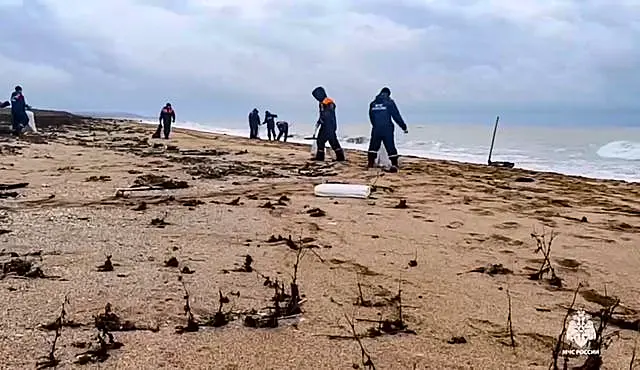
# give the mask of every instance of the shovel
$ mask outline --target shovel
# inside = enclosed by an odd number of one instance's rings
[[[493,134],[490,148],[488,160],[488,165],[493,167],[506,168],[513,168],[516,164],[512,162],[500,161],[492,161],[491,159],[494,146],[497,129],[500,116],[497,116],[493,132]]]
[[[316,140],[317,130],[318,132],[319,127],[318,125],[315,129],[312,137],[304,137],[304,140]]]

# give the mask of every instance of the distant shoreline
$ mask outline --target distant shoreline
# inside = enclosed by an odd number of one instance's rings
[[[178,122],[178,126],[175,127],[176,130],[182,130],[185,132],[194,132],[228,136],[240,138],[245,138],[249,135],[243,135],[240,129],[233,129],[210,127],[204,127],[202,124],[197,127],[188,127],[180,126],[181,122]],[[518,167],[517,161],[515,170],[522,171],[533,174],[537,173],[546,174],[550,174],[562,176],[566,176],[577,179],[600,181],[607,181],[629,183],[640,183],[640,179],[635,180],[631,180],[611,178],[600,178],[581,175],[567,174],[557,171],[530,169]],[[400,156],[406,158],[422,159],[442,163],[454,163],[477,166],[488,167],[483,163],[471,162],[462,160],[435,158],[424,155],[411,153]],[[294,137],[289,139],[288,143],[295,143],[309,148],[312,142],[303,139],[304,134],[294,134]],[[356,144],[349,143],[342,139],[341,143],[343,147],[349,151],[360,153],[366,152],[366,150]],[[153,126],[158,124],[150,120],[137,120],[123,119],[136,124],[144,124]],[[260,142],[268,142],[264,137]]]
[[[62,111],[48,110],[35,110],[37,123],[38,127],[46,127],[52,124],[48,121],[54,120],[56,125],[64,125],[64,119],[82,119],[91,117]],[[178,122],[176,129],[188,132],[195,132],[216,134],[242,138],[246,136],[241,129],[227,129],[219,127],[209,127],[195,123],[185,122]],[[640,180],[636,180],[596,177],[563,173],[559,171],[518,168],[518,164],[516,160],[516,169],[530,173],[542,173],[566,176],[578,179],[632,183],[639,183]],[[453,159],[447,159],[430,157],[426,154],[407,153],[403,158],[418,158],[436,162],[467,164],[477,166],[487,166],[482,163]],[[98,117],[94,117],[94,119],[113,121],[121,121],[136,125],[143,124],[153,126],[157,124],[153,119],[134,118],[126,117],[112,117],[108,118]],[[289,143],[294,143],[308,147],[311,145],[310,141],[303,139],[304,135],[295,135],[289,139]],[[364,151],[361,145],[350,143],[343,139],[341,144],[348,150],[359,153]],[[3,120],[3,115],[6,121],[7,129],[9,128],[9,116],[10,112],[7,108],[0,110],[0,124]]]
[[[402,165],[402,158],[412,160],[425,161],[440,164],[449,164],[467,166],[475,170],[480,169],[487,169],[498,171],[511,171],[522,174],[524,176],[537,176],[535,175],[558,177],[566,177],[580,181],[584,181],[600,183],[630,184],[638,184],[638,181],[629,181],[614,179],[603,179],[584,176],[570,175],[558,172],[548,171],[542,171],[518,168],[516,162],[516,168],[508,170],[493,168],[483,164],[445,159],[437,159],[414,155],[403,155],[401,158]],[[244,136],[226,132],[218,132],[213,129],[209,130],[201,130],[193,128],[176,127],[175,132],[200,135],[225,136],[242,139],[248,139]],[[300,140],[289,140],[286,144],[309,148],[312,144]],[[137,125],[142,124],[150,127],[155,127],[157,123],[145,121],[141,122],[133,120],[127,120],[129,123]],[[347,145],[342,145],[347,149],[347,153],[357,153],[361,155],[367,151],[357,148],[352,148]],[[270,142],[264,138],[257,142],[264,145],[278,145],[278,142]],[[285,143],[280,142],[279,145],[285,145]]]

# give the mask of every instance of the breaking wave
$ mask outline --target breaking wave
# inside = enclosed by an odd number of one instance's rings
[[[628,160],[640,160],[640,143],[636,142],[624,141],[614,141],[606,144],[601,147],[597,151],[597,155],[604,158],[608,158]]]

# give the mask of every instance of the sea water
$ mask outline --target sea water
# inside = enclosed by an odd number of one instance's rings
[[[518,168],[567,174],[603,179],[614,179],[635,182],[640,182],[640,127],[607,127],[603,126],[575,127],[519,126],[501,125],[498,130],[492,160],[515,162]],[[396,130],[396,141],[400,155],[486,164],[490,145],[493,123],[470,125],[419,124],[409,126],[410,133],[406,136],[400,129]],[[369,124],[349,124],[339,127],[339,136],[342,146],[350,149],[367,150],[370,131]],[[201,123],[187,122],[177,122],[174,126],[209,132],[248,137],[248,127],[236,126],[223,127]],[[312,144],[304,138],[313,135],[314,126],[290,124],[290,142]],[[261,137],[266,137],[265,133],[261,132]]]

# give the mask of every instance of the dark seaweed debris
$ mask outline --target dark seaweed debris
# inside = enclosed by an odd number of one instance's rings
[[[323,210],[319,208],[314,208],[309,210],[308,209],[307,214],[311,217],[322,217],[326,216],[326,212]]]
[[[470,272],[482,273],[487,274],[492,276],[495,275],[506,275],[514,273],[510,270],[511,269],[506,268],[501,264],[490,264],[490,265],[479,267],[469,271]]]
[[[97,267],[98,271],[101,272],[107,272],[114,271],[114,266],[111,260],[112,256],[111,255],[107,255],[106,258],[105,262],[101,265]]]
[[[186,171],[189,175],[205,179],[222,179],[231,176],[242,176],[258,178],[281,178],[286,177],[271,170],[264,168],[241,163],[234,163],[224,166],[218,165],[214,167],[209,165],[198,165],[190,168]]]
[[[179,266],[179,262],[176,257],[172,257],[165,261],[165,267],[173,267],[175,268]]]
[[[160,176],[152,174],[148,174],[146,175],[138,176],[134,183],[134,187],[143,187],[147,186],[160,187],[166,189],[184,189],[190,187],[186,181],[181,181],[170,179],[166,176]]]
[[[23,277],[32,278],[47,278],[40,267],[34,265],[32,262],[25,259],[17,258],[13,258],[7,262],[1,263],[0,264],[2,268],[2,274],[0,277],[0,279],[5,277],[9,275],[15,275]]]

